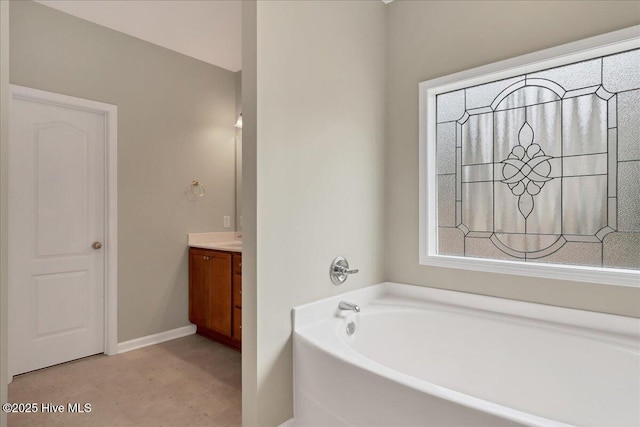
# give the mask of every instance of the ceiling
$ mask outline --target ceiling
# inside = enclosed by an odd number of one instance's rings
[[[183,54],[234,72],[241,70],[241,0],[135,0],[120,1],[112,0],[35,0],[39,3],[92,22]]]

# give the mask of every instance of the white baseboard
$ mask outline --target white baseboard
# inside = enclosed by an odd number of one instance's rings
[[[118,354],[161,343],[170,340],[190,335],[196,332],[196,325],[190,325],[188,326],[182,327],[154,334],[119,343],[118,344]]]
[[[295,422],[294,418],[291,418],[280,425],[279,427],[295,427]]]

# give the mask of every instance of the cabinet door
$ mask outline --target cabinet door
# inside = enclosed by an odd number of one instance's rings
[[[210,310],[209,303],[211,297],[210,294],[213,284],[213,264],[210,258],[210,251],[193,249],[189,252],[189,321],[201,327],[205,327],[208,319]]]
[[[232,326],[231,322],[232,318],[232,261],[231,254],[222,252],[211,251],[210,261],[212,270],[211,274],[212,280],[212,284],[209,295],[209,299],[210,313],[209,312],[207,327],[213,330],[221,333],[229,337],[232,335]]]

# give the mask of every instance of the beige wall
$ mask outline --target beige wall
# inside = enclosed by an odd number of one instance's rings
[[[8,313],[7,302],[8,288],[7,267],[7,233],[8,229],[7,218],[7,196],[8,192],[7,182],[8,174],[7,170],[8,128],[8,100],[9,78],[9,5],[7,1],[0,1],[0,404],[8,401],[8,390],[7,386],[8,376],[8,361],[7,334]],[[5,413],[0,410],[0,427],[5,427],[7,419]]]
[[[118,341],[123,341],[188,325],[188,267],[186,237],[188,232],[223,231],[223,215],[230,215],[234,227],[235,197],[235,73],[222,69],[32,2],[11,2],[11,83],[118,105]],[[192,179],[198,179],[207,187],[206,197],[193,201],[186,196]]]
[[[257,407],[243,410],[245,425],[275,426],[292,417],[292,374],[291,307],[382,281],[385,275],[383,202],[384,168],[384,6],[381,2],[271,1],[257,3],[256,112],[250,110],[250,104],[242,102],[247,123],[257,119],[257,137],[250,136],[249,124],[244,130],[244,183],[245,201],[254,194],[257,212],[250,214],[248,205],[244,206],[245,237],[254,232],[248,223],[255,220],[256,270],[257,290],[250,303],[256,301],[257,319],[249,324],[247,305],[243,307],[243,332],[253,336],[252,328],[256,328]],[[339,288],[333,285],[328,276],[329,263],[338,255],[343,255],[360,271]],[[243,93],[252,91],[243,75]],[[251,168],[255,168],[255,183],[249,182]],[[243,354],[245,369],[251,359]],[[256,159],[248,162],[248,150]],[[247,63],[243,63],[243,73],[248,73]],[[248,247],[245,255],[253,255]]]
[[[640,24],[640,3],[604,1],[580,2],[565,1],[495,2],[488,1],[444,2],[394,1],[387,8],[387,94],[386,199],[388,280],[576,308],[640,317],[640,289],[597,284],[533,278],[420,266],[418,262],[418,82],[599,34]]]

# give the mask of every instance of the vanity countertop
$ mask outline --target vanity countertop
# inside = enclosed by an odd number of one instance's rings
[[[242,245],[241,234],[236,232],[213,232],[209,233],[188,233],[188,246],[190,247],[208,249],[219,250],[231,252],[242,253]]]

